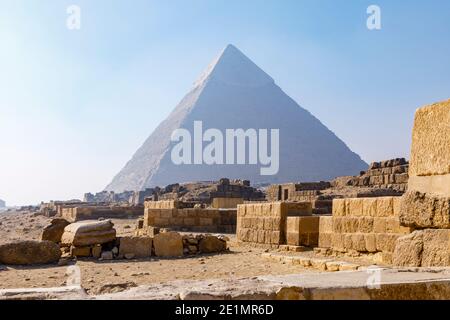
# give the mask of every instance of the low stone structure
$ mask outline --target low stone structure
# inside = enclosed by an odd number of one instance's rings
[[[394,264],[401,266],[450,266],[450,260],[450,117],[450,100],[417,109],[415,117],[412,139],[410,176],[407,193],[402,197],[400,220],[402,225],[422,229],[410,235],[398,239],[394,257]]]
[[[412,232],[411,228],[400,226],[400,197],[380,197],[378,198],[369,198],[337,199],[333,200],[332,232],[325,232],[321,233],[319,242],[321,247],[329,247],[336,251],[341,252],[377,253],[381,253],[382,262],[389,264],[392,263],[392,255],[394,252],[397,239],[403,235]],[[325,230],[329,231],[329,221],[324,220],[322,225]]]
[[[221,233],[234,233],[236,229],[236,221],[237,209],[231,209],[189,208],[190,204],[175,200],[169,200],[167,201],[146,201],[145,204],[144,218],[142,226],[137,230],[138,234],[147,234],[149,228],[155,227],[164,228],[169,228],[173,230],[196,232]]]
[[[273,246],[277,246],[286,244],[287,226],[287,221],[288,217],[305,217],[312,216],[312,207],[310,202],[274,202],[270,203],[259,203],[238,205],[237,237],[238,241]]]
[[[354,177],[349,181],[349,185],[361,187],[368,187],[386,189],[391,189],[403,194],[406,190],[409,177],[408,173],[409,167],[409,163],[403,158],[394,159],[378,162],[373,162],[365,173],[363,171],[359,177]]]
[[[130,206],[126,205],[118,206],[113,205],[109,206],[100,205],[78,204],[74,205],[63,205],[59,208],[60,216],[65,219],[71,222],[74,222],[86,220],[91,220],[103,218],[105,219],[112,218],[133,218],[144,215],[144,206]]]

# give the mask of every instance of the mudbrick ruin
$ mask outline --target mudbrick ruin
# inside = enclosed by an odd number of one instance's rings
[[[252,186],[249,180],[222,179],[149,188],[139,191],[87,193],[82,201],[54,201],[41,204],[40,208],[25,208],[16,212],[0,213],[0,299],[183,299],[287,299],[450,299],[450,100],[417,109],[415,117],[410,159],[394,159],[372,163],[367,169],[354,176],[337,177],[329,181],[302,182]],[[77,266],[81,278],[68,285],[66,270]],[[373,272],[378,272],[380,284],[375,288],[367,280]]]

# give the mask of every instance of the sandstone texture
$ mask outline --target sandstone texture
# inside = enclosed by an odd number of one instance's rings
[[[61,253],[58,245],[50,241],[16,241],[8,244],[0,245],[0,263],[8,265],[23,265],[46,264],[54,263],[58,261],[61,255]]]
[[[153,240],[155,255],[159,257],[178,257],[183,256],[183,242],[182,237],[179,233],[173,232],[167,232],[163,233],[156,234]]]
[[[450,197],[443,197],[435,195],[431,193],[423,193],[416,191],[409,191],[402,197],[400,219],[402,225],[407,226],[421,228],[450,228]]]
[[[411,155],[410,164],[410,176],[425,176],[450,174],[450,145],[449,141],[450,133],[450,100],[441,102],[418,109],[416,113],[413,130]]]
[[[393,264],[396,266],[421,267],[444,267],[450,265],[450,229],[427,229],[425,230],[416,231],[409,235],[399,238],[397,241],[393,258]]]
[[[133,256],[136,258],[146,258],[151,256],[152,248],[152,243],[153,239],[149,237],[120,237],[119,257]]]

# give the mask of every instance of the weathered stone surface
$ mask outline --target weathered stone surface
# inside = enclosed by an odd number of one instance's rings
[[[402,198],[400,213],[400,221],[403,226],[422,228],[441,228],[443,229],[450,228],[450,198],[444,197],[440,197],[430,193],[426,194],[415,191],[408,191]]]
[[[450,133],[450,100],[449,100],[424,107],[417,110],[415,117],[413,132],[412,143],[410,166],[410,176],[420,176],[441,175],[450,173],[450,145],[449,141]]]
[[[425,230],[416,231],[411,234],[398,238],[393,256],[393,264],[397,266],[422,267],[441,267],[450,266],[450,229],[427,229]]]
[[[133,254],[137,258],[145,258],[151,256],[152,244],[152,237],[122,237],[120,240],[119,257],[124,257],[128,254]]]
[[[75,223],[68,225],[64,230],[61,240],[62,244],[68,244],[76,246],[86,246],[98,244],[102,244],[110,242],[115,240],[116,236],[116,231],[113,227],[113,223],[109,220],[103,221],[87,221]]]
[[[66,220],[61,218],[54,218],[56,219],[52,219],[51,223],[43,229],[43,231],[41,235],[41,240],[45,241],[46,240],[51,241],[57,243],[61,242],[61,238],[65,228],[67,226],[71,223]]]
[[[154,240],[154,247],[156,256],[165,257],[176,257],[183,256],[183,244],[182,237],[179,233],[175,232],[166,232],[155,235]]]
[[[226,242],[214,236],[207,235],[202,239],[200,240],[199,244],[199,248],[200,252],[204,253],[208,253],[221,252],[226,250],[227,246]]]
[[[8,244],[0,245],[0,263],[8,265],[21,265],[44,264],[55,263],[59,260],[61,253],[59,246],[55,243],[50,241],[16,241]]]
[[[395,248],[393,256],[393,262],[394,266],[420,267],[422,258],[423,246],[423,234],[418,231],[412,233],[408,235],[403,236],[397,239]]]
[[[422,267],[441,267],[450,266],[450,230],[445,229],[437,230],[430,229],[423,231],[423,244],[422,263]]]

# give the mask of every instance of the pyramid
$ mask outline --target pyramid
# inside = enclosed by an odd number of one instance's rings
[[[355,175],[367,168],[367,164],[340,139],[309,112],[301,107],[275,84],[274,80],[233,45],[228,45],[194,84],[192,89],[167,118],[156,129],[106,188],[109,191],[142,190],[149,187],[196,181],[214,181],[224,177],[232,179],[245,179],[257,184],[308,181],[328,180],[338,176]],[[195,121],[202,121],[203,131],[212,128],[224,132],[228,129],[260,129],[279,129],[279,171],[273,175],[261,175],[261,164],[174,164],[170,153],[176,142],[170,141],[174,130],[184,128],[194,135],[194,125]]]

